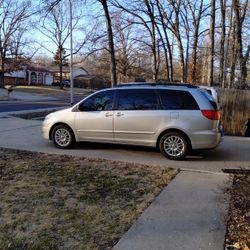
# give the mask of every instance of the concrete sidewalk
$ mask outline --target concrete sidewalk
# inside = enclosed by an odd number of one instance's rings
[[[223,190],[228,180],[228,176],[223,174],[214,174],[187,172],[184,171],[179,174],[164,190],[144,212],[142,215],[125,234],[113,249],[116,250],[205,250],[222,250],[223,248],[226,229],[225,222],[228,206],[224,199]]]

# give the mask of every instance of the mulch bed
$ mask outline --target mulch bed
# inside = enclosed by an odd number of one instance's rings
[[[232,188],[226,190],[230,197],[228,220],[226,237],[225,242],[225,250],[250,250],[250,174],[236,174],[232,176],[233,180]]]

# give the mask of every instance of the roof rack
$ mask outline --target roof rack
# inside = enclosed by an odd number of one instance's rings
[[[139,86],[177,86],[191,88],[199,88],[196,86],[191,84],[183,83],[173,83],[165,82],[167,83],[159,82],[160,83],[156,82],[152,83],[146,82],[134,82],[130,83],[126,83],[117,85],[114,87],[122,87]]]

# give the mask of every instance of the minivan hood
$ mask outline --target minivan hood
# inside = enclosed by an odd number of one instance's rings
[[[51,113],[46,116],[45,119],[46,119],[50,118],[54,116],[59,116],[57,115],[61,116],[59,115],[63,113],[65,114],[69,112],[71,112],[72,108],[67,108],[65,109],[59,110]]]

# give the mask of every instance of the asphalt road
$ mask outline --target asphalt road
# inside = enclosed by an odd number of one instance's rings
[[[23,111],[30,110],[42,109],[58,107],[62,107],[69,106],[70,104],[70,98],[65,97],[54,100],[49,100],[29,101],[31,100],[23,101],[1,101],[0,104],[0,113],[3,112]],[[82,97],[84,96],[75,96],[74,99],[74,103],[76,103],[84,98]]]

